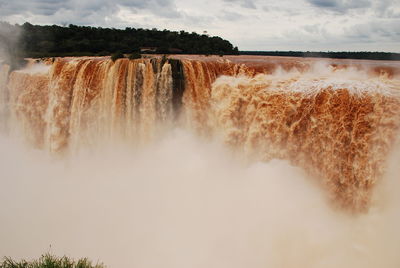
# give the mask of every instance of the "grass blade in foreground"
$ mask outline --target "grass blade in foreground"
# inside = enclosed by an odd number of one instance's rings
[[[24,260],[16,261],[8,257],[4,257],[4,258],[0,265],[0,268],[106,268],[102,263],[98,264],[92,264],[92,262],[86,258],[83,258],[76,261],[65,256],[61,257],[54,256],[48,253],[43,255],[37,260],[28,261]]]

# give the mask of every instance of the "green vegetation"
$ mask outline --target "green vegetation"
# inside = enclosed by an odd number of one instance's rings
[[[124,54],[123,56],[122,52],[117,52],[111,55],[112,62],[113,61],[114,63],[117,59],[124,58]]]
[[[105,268],[104,264],[94,264],[86,258],[80,259],[76,261],[69,258],[65,256],[63,257],[57,257],[48,253],[41,256],[38,260],[28,261],[24,260],[16,261],[6,256],[0,264],[0,268]]]
[[[400,60],[400,53],[374,52],[311,52],[289,51],[241,51],[240,54],[243,55],[254,55],[273,56],[277,56],[300,57],[308,57],[327,58],[350,59],[357,59],[380,60]]]
[[[138,59],[142,58],[141,57],[141,54],[139,52],[135,52],[131,54],[130,54],[128,58],[131,60]]]
[[[400,53],[372,52],[311,52],[289,51],[240,51],[228,41],[216,36],[211,37],[205,34],[190,33],[165,30],[134,28],[119,29],[70,25],[66,27],[56,25],[46,26],[33,25],[27,22],[22,25],[12,25],[6,22],[0,22],[0,55],[7,55],[7,60],[14,68],[20,65],[22,57],[31,57],[35,58],[42,57],[71,56],[106,56],[113,55],[113,61],[123,54],[129,54],[130,59],[140,58],[142,54],[181,54],[226,55],[253,55],[332,58],[349,59],[394,60],[400,60]]]
[[[8,32],[19,33],[18,43],[11,47],[17,50],[25,57],[79,56],[110,55],[117,52],[128,54],[139,52],[142,48],[142,52],[164,54],[178,53],[199,54],[217,54],[222,52],[225,54],[234,54],[238,52],[238,49],[233,47],[230,42],[219,37],[204,35],[182,31],[179,32],[166,30],[131,28],[119,29],[70,25],[65,27],[55,25],[45,26],[33,25],[29,23],[25,23],[22,25],[14,25],[4,22],[0,22],[0,26],[7,28]],[[9,36],[8,34],[0,35],[0,42],[6,43]],[[7,43],[6,47],[10,47]]]

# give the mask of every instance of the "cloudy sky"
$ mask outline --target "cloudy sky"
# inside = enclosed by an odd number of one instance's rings
[[[178,30],[201,33],[206,30],[210,35],[217,35],[227,39],[242,50],[292,50],[315,51],[383,51],[400,52],[400,0],[212,0],[27,0],[0,0],[0,20],[16,23],[23,23],[27,21],[33,24],[53,24],[64,25],[73,24],[122,28],[127,27]]]

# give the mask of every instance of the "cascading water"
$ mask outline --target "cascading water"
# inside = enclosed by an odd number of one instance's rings
[[[345,211],[368,216],[376,186],[385,175],[388,159],[395,145],[400,125],[400,91],[399,68],[394,64],[331,62],[322,63],[317,60],[269,59],[231,57],[227,60],[210,57],[178,56],[167,60],[159,58],[134,60],[120,59],[114,62],[107,58],[59,58],[54,61],[32,64],[25,69],[11,72],[3,65],[0,75],[2,118],[6,118],[8,131],[13,136],[20,136],[36,148],[51,152],[59,156],[76,157],[80,151],[90,150],[105,145],[121,145],[128,151],[135,151],[154,146],[174,128],[183,129],[209,142],[216,140],[240,159],[244,159],[247,164],[280,160],[286,160],[305,171],[331,199],[330,204],[340,208],[339,213]],[[296,261],[270,262],[271,267],[295,267]],[[318,265],[305,267],[333,267],[337,264],[346,267],[364,267],[329,261],[331,266]],[[150,163],[142,163],[153,170],[152,161],[157,162],[157,156],[172,165],[169,161],[156,154]],[[170,151],[179,153],[180,144],[173,144]],[[168,204],[169,200],[161,194],[160,199]],[[274,196],[273,190],[265,190],[268,195]],[[269,181],[271,174],[266,174],[265,180]],[[189,198],[189,204],[198,204]],[[186,166],[183,157],[181,165]],[[236,175],[231,174],[234,183]],[[244,214],[246,209],[238,209]],[[110,161],[111,165],[121,166]]]
[[[16,71],[11,74],[9,85],[11,94],[10,101],[17,128],[24,128],[23,132],[27,133],[34,144],[40,148],[46,148],[52,152],[58,152],[78,147],[82,144],[90,144],[101,139],[110,139],[125,138],[134,142],[138,140],[143,141],[150,138],[161,125],[166,124],[172,119],[172,84],[171,65],[167,63],[163,64],[159,61],[148,60],[136,61],[121,60],[114,63],[108,60],[92,59],[68,59],[55,61],[46,72],[31,73]]]
[[[318,178],[321,178],[335,200],[343,207],[352,208],[358,211],[368,209],[370,192],[377,179],[382,176],[387,156],[396,136],[400,121],[400,97],[397,84],[377,78],[350,79],[345,72],[331,73],[329,77],[319,76],[307,77],[307,74],[289,74],[285,77],[274,75],[259,75],[255,77],[222,77],[213,86],[211,99],[214,104],[214,116],[223,134],[223,141],[235,148],[239,148],[249,158],[267,161],[276,158],[290,160],[294,165],[302,167]],[[362,72],[354,74],[362,77]]]
[[[180,75],[174,75],[170,62],[159,59],[129,60],[125,59],[114,62],[100,58],[68,59],[57,60],[39,73],[16,71],[10,75],[9,88],[11,112],[17,127],[22,129],[34,145],[52,152],[75,151],[84,146],[108,140],[123,140],[133,143],[147,143],[174,124],[180,124],[200,135],[210,137],[217,133],[223,136],[223,142],[240,151],[247,159],[268,161],[275,158],[289,160],[295,165],[305,168],[310,174],[321,179],[339,205],[359,211],[367,209],[372,186],[382,176],[386,158],[394,141],[400,120],[399,82],[382,74],[368,76],[367,72],[351,68],[317,65],[290,66],[291,71],[284,71],[285,65],[269,66],[269,70],[263,71],[226,61],[174,60],[175,70],[182,69]],[[184,80],[180,88],[174,86],[174,78]],[[181,101],[182,111],[177,105]]]

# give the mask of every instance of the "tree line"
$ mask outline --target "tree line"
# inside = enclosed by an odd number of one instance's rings
[[[378,60],[400,60],[400,53],[378,52],[312,52],[290,51],[240,51],[240,55],[252,55],[275,56],[300,57],[328,58],[347,59],[357,59]]]
[[[7,61],[17,67],[24,57],[30,57],[34,58],[64,56],[104,56],[113,55],[115,59],[125,54],[130,54],[132,58],[140,57],[140,53],[177,54],[198,54],[209,55],[213,54],[222,55],[252,55],[331,58],[348,59],[393,60],[400,60],[400,53],[374,52],[312,52],[290,51],[240,51],[228,41],[216,36],[210,36],[206,34],[198,34],[194,32],[164,30],[135,28],[128,27],[123,29],[70,25],[66,26],[50,25],[43,26],[31,24],[27,22],[21,25],[13,25],[6,22],[0,22],[0,58],[8,57]]]
[[[164,54],[171,53],[200,54],[237,54],[239,50],[228,41],[216,36],[210,36],[193,32],[161,30],[153,29],[138,29],[129,27],[122,29],[82,26],[72,25],[66,26],[50,25],[46,26],[34,25],[27,23],[20,25],[12,25],[2,22],[11,31],[19,33],[18,45],[19,53],[26,57],[78,56],[99,56],[110,55],[114,53],[122,53],[126,54],[140,51],[140,48],[147,47],[153,48],[146,53],[160,53]]]

